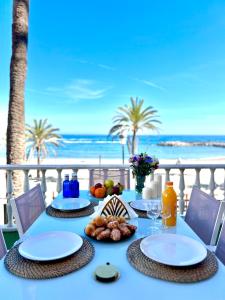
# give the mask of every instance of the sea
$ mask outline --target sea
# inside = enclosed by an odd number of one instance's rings
[[[164,142],[175,142],[173,141],[182,142],[220,142],[225,143],[225,136],[217,135],[142,135],[138,137],[138,152],[147,152],[149,155],[154,156],[160,159],[191,159],[206,158],[225,157],[225,148],[208,146],[188,146],[181,147],[160,146],[157,144]],[[78,159],[82,158],[109,159],[121,159],[122,153],[122,146],[120,143],[119,138],[112,139],[106,135],[95,135],[87,134],[83,135],[73,134],[62,134],[62,144],[57,148],[56,155],[50,152],[48,157],[69,158],[74,158]],[[129,159],[129,155],[126,144],[124,148],[125,152],[125,160]],[[0,153],[1,158],[5,155],[5,150],[1,148]]]

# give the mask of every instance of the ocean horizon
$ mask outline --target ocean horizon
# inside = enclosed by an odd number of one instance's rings
[[[163,146],[159,146],[158,143],[173,142],[182,142],[193,143],[198,142],[202,143],[213,142],[218,142],[225,143],[225,135],[140,135],[138,138],[138,152],[147,152],[150,156],[155,156],[160,159],[187,159],[225,157],[225,148],[209,146],[181,146],[177,147]],[[57,151],[56,156],[50,152],[48,158],[86,158],[97,159],[101,156],[102,159],[120,159],[122,155],[122,148],[118,137],[113,139],[108,137],[108,135],[100,134],[62,134],[62,144],[55,150]],[[129,159],[129,153],[125,144],[125,160]],[[5,149],[1,149],[0,153],[0,157],[5,157]]]

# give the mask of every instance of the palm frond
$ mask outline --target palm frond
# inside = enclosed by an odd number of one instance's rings
[[[110,136],[122,134],[123,131],[127,133],[132,132],[132,137],[128,136],[127,142],[129,153],[135,151],[135,147],[137,143],[137,136],[138,132],[144,129],[154,130],[158,130],[158,127],[154,124],[162,124],[157,118],[160,116],[157,116],[158,111],[151,106],[147,106],[147,107],[143,109],[144,99],[139,99],[138,97],[134,98],[130,97],[130,106],[126,105],[118,107],[117,113],[113,118],[113,125],[109,132]]]
[[[53,149],[57,147],[61,144],[61,136],[56,132],[60,130],[57,128],[53,128],[51,124],[48,124],[48,120],[46,119],[42,120],[42,119],[38,120],[34,119],[33,122],[33,126],[28,124],[26,124],[26,139],[27,155],[31,156],[30,155],[38,151],[40,152],[40,156],[43,158],[47,156],[49,152],[50,149],[51,153]]]

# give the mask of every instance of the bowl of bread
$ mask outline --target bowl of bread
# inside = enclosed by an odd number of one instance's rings
[[[137,227],[131,224],[127,223],[126,219],[124,217],[120,216],[115,216],[111,215],[105,216],[99,215],[101,216],[97,216],[86,226],[85,231],[86,235],[98,241],[117,242],[124,240],[132,236],[135,232],[137,228]]]

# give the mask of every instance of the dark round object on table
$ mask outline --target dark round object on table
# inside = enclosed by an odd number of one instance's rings
[[[119,275],[119,273],[116,267],[112,265],[108,262],[104,265],[101,265],[97,267],[94,273],[96,280],[103,282],[112,282],[118,279]]]

